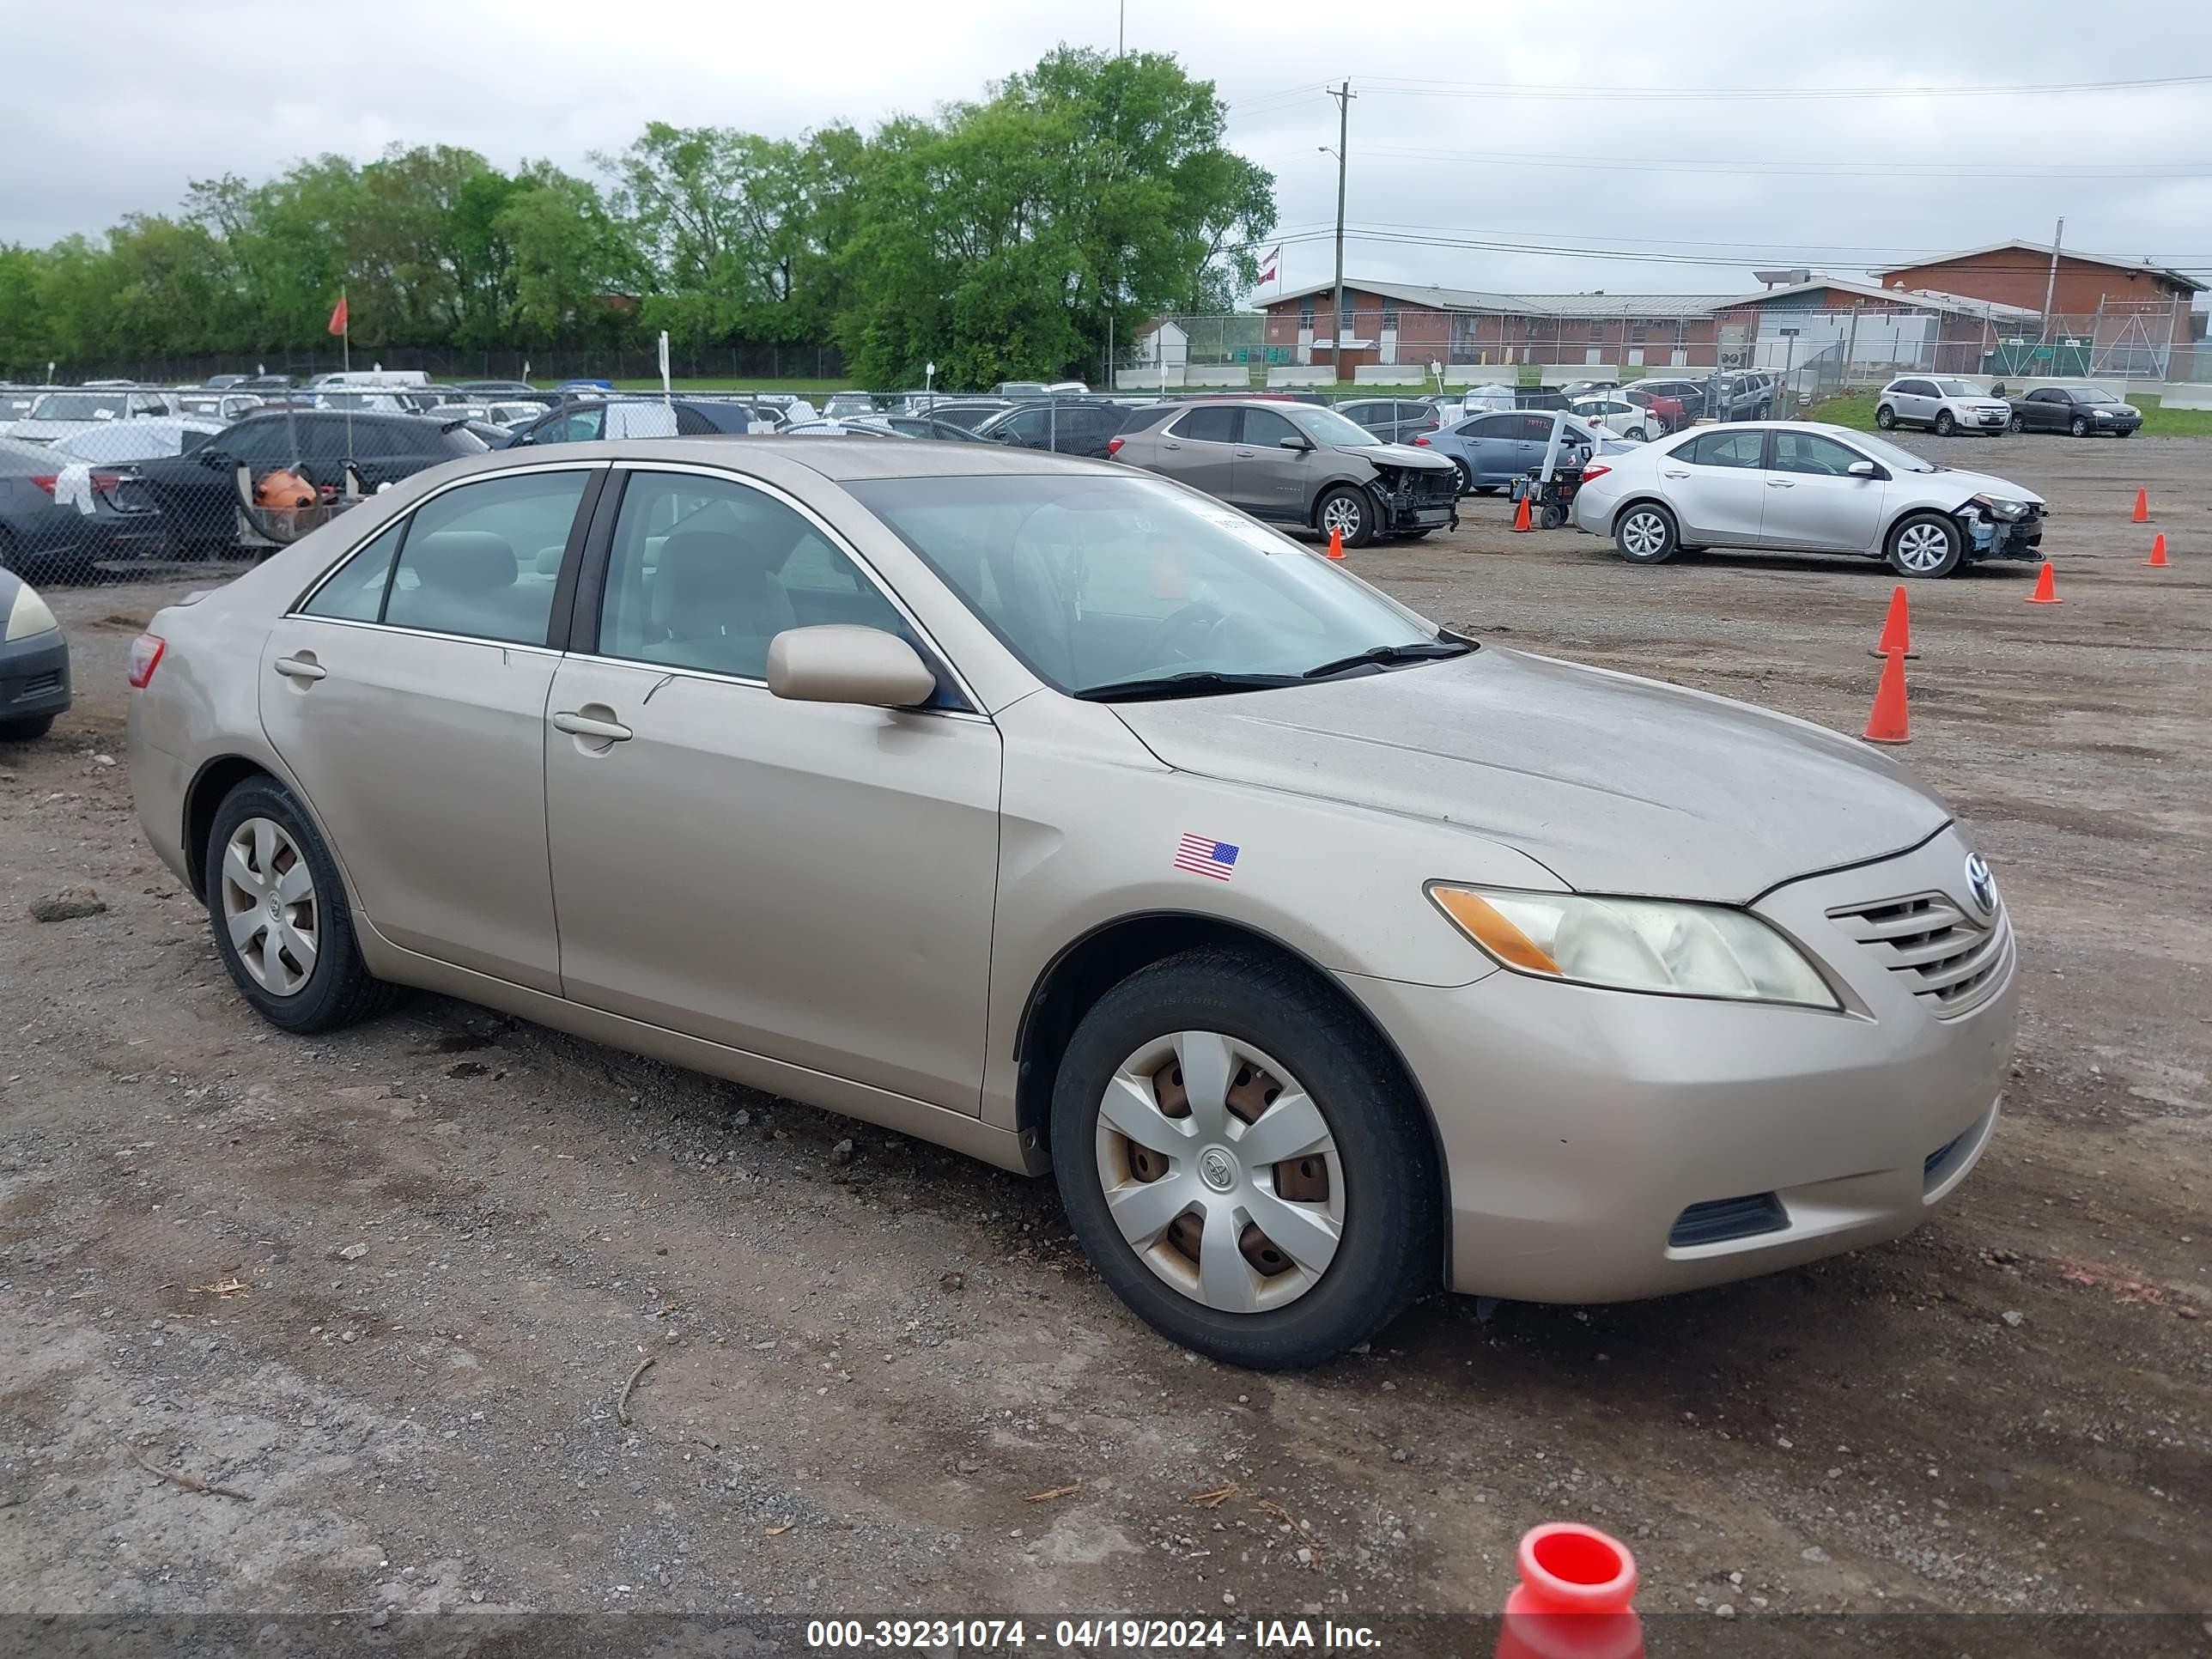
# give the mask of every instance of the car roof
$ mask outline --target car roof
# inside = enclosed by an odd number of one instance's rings
[[[824,444],[813,437],[762,434],[734,445],[726,437],[623,439],[563,444],[555,450],[499,450],[451,462],[446,477],[562,460],[615,460],[693,465],[742,473],[746,470],[738,458],[764,453],[795,463],[834,483],[889,477],[1024,474],[1092,474],[1125,477],[1133,476],[1128,467],[1062,454],[993,445],[921,442],[908,437],[852,436],[836,444]]]

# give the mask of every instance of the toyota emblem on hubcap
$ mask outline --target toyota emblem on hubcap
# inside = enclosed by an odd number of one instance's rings
[[[1226,1152],[1218,1148],[1208,1148],[1199,1158],[1199,1170],[1203,1180],[1215,1190],[1228,1191],[1235,1183],[1237,1171],[1234,1162]]]
[[[1969,856],[1966,862],[1965,875],[1970,897],[1975,907],[1985,917],[1994,915],[1996,897],[1994,877],[1984,858],[1978,854]]]

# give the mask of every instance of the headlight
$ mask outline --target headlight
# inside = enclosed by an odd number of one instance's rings
[[[39,594],[28,585],[19,582],[15,596],[7,618],[4,638],[9,643],[55,629],[58,626],[54,614]]]
[[[1433,902],[1464,933],[1503,967],[1529,975],[1625,990],[1838,1008],[1841,1004],[1802,954],[1775,929],[1745,911],[1716,905],[1468,887],[1435,883],[1427,889]]]
[[[1972,500],[1995,518],[2008,521],[2016,520],[2027,515],[2029,510],[2028,502],[1984,495],[1978,495]]]
[[[2094,411],[2094,418],[2100,420],[2110,420],[2114,418],[2114,413],[2108,410],[2100,409]]]

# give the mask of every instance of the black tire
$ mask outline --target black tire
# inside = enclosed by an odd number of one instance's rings
[[[2087,418],[2077,415],[2070,422],[2069,430],[2071,435],[2076,438],[2082,438],[2090,434],[2090,423]]]
[[[1539,526],[1547,531],[1560,528],[1566,523],[1568,515],[1566,507],[1556,502],[1543,505],[1539,516]]]
[[[2027,429],[2025,416],[2015,410],[2010,416],[2008,424],[2008,432],[2014,434],[2024,434]]]
[[[1316,503],[1314,516],[1315,526],[1325,537],[1328,532],[1332,508],[1344,516],[1342,543],[1348,547],[1364,547],[1370,544],[1377,534],[1379,514],[1372,499],[1365,490],[1350,486],[1340,486],[1326,490]]]
[[[1897,417],[1893,406],[1885,404],[1878,406],[1875,415],[1877,427],[1885,431],[1893,429],[1897,424]]]
[[[1933,429],[1936,435],[1946,437],[1953,435],[1956,429],[1956,422],[1948,410],[1939,410],[1933,423]]]
[[[1891,529],[1885,542],[1885,556],[1896,574],[1907,578],[1933,580],[1948,576],[1959,568],[1965,554],[1964,538],[1958,525],[1948,516],[1936,512],[1920,512],[1905,514]],[[1931,525],[1941,531],[1947,544],[1943,556],[1936,563],[1910,562],[1904,549],[1909,532]]]
[[[29,743],[45,737],[54,723],[56,717],[53,714],[30,718],[0,721],[0,743]]]
[[[1452,462],[1455,470],[1456,484],[1456,494],[1462,496],[1475,491],[1471,469],[1464,460],[1454,456]]]
[[[1055,1176],[1072,1227],[1099,1275],[1131,1310],[1168,1340],[1223,1363],[1265,1370],[1315,1366],[1367,1340],[1417,1297],[1441,1285],[1440,1186],[1430,1133],[1394,1059],[1366,1026],[1296,963],[1238,951],[1205,947],[1148,965],[1108,991],[1079,1022],[1060,1062],[1051,1110]],[[1178,1291],[1148,1267],[1121,1235],[1109,1211],[1094,1151],[1101,1100],[1115,1068],[1133,1050],[1167,1032],[1210,1030],[1261,1047],[1295,1074],[1321,1112],[1337,1145],[1345,1184],[1345,1218],[1336,1254],[1316,1283],[1295,1301],[1268,1312],[1221,1312]]]
[[[397,988],[371,976],[361,957],[347,895],[340,874],[311,820],[283,786],[263,775],[240,782],[216,809],[205,851],[203,896],[219,953],[241,994],[267,1022],[289,1033],[304,1035],[336,1030],[373,1017],[389,1006]],[[261,986],[244,965],[223,918],[222,861],[230,837],[239,826],[255,817],[273,820],[293,839],[309,867],[316,906],[317,958],[302,987],[289,995],[277,995]]]
[[[1396,539],[1407,542],[1418,542],[1425,538],[1432,533],[1434,526],[1427,528],[1419,529],[1401,533]]]
[[[1657,502],[1638,501],[1624,510],[1615,522],[1614,537],[1618,555],[1632,564],[1654,565],[1666,562],[1680,550],[1680,526],[1670,510]]]
[[[2124,439],[2133,437],[2136,428],[2121,428],[2115,434],[2118,437]]]

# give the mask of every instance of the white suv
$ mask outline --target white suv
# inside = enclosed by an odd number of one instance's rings
[[[2012,410],[2007,400],[1993,397],[1966,380],[1908,375],[1893,380],[1879,393],[1875,422],[1885,431],[1903,425],[1926,426],[1941,436],[1961,431],[1996,434],[2008,430]]]

